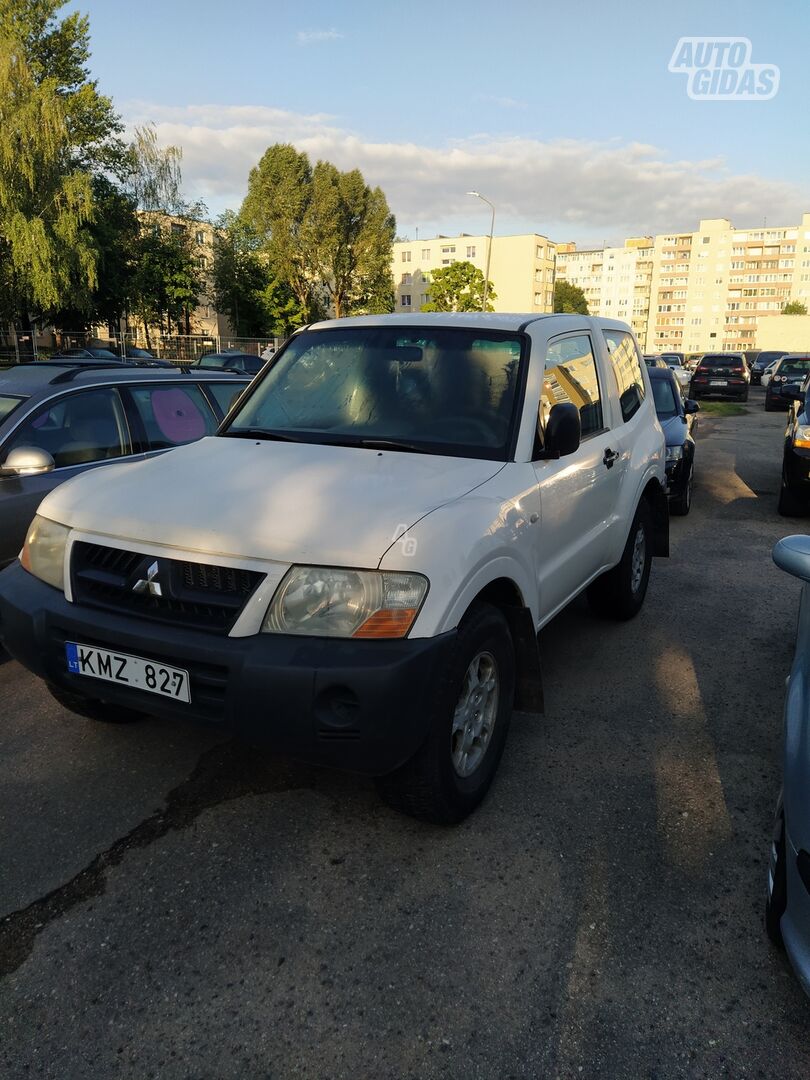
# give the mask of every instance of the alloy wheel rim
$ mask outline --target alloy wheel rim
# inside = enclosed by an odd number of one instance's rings
[[[482,651],[469,664],[463,680],[460,694],[454,711],[451,735],[451,753],[453,766],[457,775],[463,778],[469,777],[480,765],[488,749],[497,717],[500,680],[496,660],[490,652]]]
[[[634,594],[639,591],[643,579],[646,557],[646,534],[643,524],[639,524],[634,541],[631,564],[631,589]]]

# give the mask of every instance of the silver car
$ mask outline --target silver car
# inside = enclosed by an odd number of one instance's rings
[[[0,372],[0,568],[13,560],[20,551],[29,526],[43,497],[52,489],[78,473],[114,462],[134,461],[214,433],[233,400],[250,381],[248,377],[228,372],[129,366],[120,363],[74,364],[67,362],[22,365]]]
[[[777,566],[805,582],[801,595],[795,655],[787,685],[784,712],[783,788],[777,801],[769,865],[765,921],[768,934],[774,943],[785,948],[789,959],[806,993],[810,994],[810,591],[810,535],[792,535],[781,540],[774,546],[773,557]]]

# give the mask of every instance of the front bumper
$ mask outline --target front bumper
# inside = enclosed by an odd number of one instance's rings
[[[238,639],[164,625],[146,619],[104,612],[67,602],[63,594],[30,575],[15,563],[0,573],[0,635],[10,654],[36,675],[71,692],[168,718],[182,717],[223,724],[248,741],[304,761],[372,775],[385,775],[409,759],[425,739],[431,719],[435,683],[455,640],[455,630],[431,639],[360,641],[263,634]],[[186,704],[143,691],[67,672],[64,641],[72,641],[136,655],[186,669],[190,676],[191,704]]]

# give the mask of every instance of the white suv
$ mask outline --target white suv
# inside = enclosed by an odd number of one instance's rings
[[[664,440],[635,338],[624,323],[573,315],[459,315],[370,316],[325,322],[296,333],[234,406],[217,435],[155,459],[86,474],[63,485],[43,501],[18,562],[0,575],[0,626],[9,652],[45,679],[58,700],[80,715],[115,721],[151,713],[226,722],[246,738],[305,760],[375,775],[389,804],[434,822],[458,822],[484,797],[498,765],[513,708],[542,710],[537,631],[584,588],[596,609],[623,619],[636,614],[645,597],[652,556],[669,553]]]

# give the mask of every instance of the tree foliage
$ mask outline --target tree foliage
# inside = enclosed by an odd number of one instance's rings
[[[173,228],[173,224],[161,216],[155,216],[142,223],[138,246],[138,257],[132,280],[132,307],[144,324],[148,341],[150,327],[159,327],[164,333],[170,333],[173,326],[181,333],[190,333],[190,312],[197,304],[202,287],[201,275],[191,245],[188,226]]]
[[[91,176],[76,163],[65,103],[55,80],[47,77],[39,82],[20,42],[3,36],[0,40],[0,267],[0,310],[6,319],[25,315],[33,308],[39,313],[72,303],[82,305],[96,282],[96,250],[84,226],[94,217]]]
[[[584,293],[582,289],[565,280],[557,280],[554,287],[553,300],[553,309],[555,313],[569,313],[588,314],[588,304]]]
[[[807,315],[807,306],[800,301],[788,301],[782,309],[782,314],[789,315]]]
[[[358,169],[343,173],[330,163],[319,161],[313,168],[307,156],[288,144],[271,145],[251,173],[241,215],[261,239],[262,249],[278,280],[287,284],[295,297],[305,322],[319,317],[328,304],[337,317],[361,311],[392,310],[393,301],[390,283],[390,257],[396,226],[381,189],[368,187]]]
[[[448,266],[432,271],[430,279],[430,300],[420,308],[425,312],[470,312],[483,310],[484,290],[485,279],[482,271],[471,263],[466,261],[455,261]],[[487,311],[494,311],[494,307],[488,301],[497,297],[490,281],[488,289]]]

